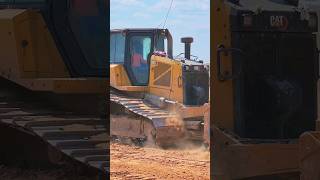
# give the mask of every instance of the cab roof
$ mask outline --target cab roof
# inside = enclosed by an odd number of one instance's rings
[[[168,31],[168,29],[152,28],[127,28],[123,29],[112,29],[109,31],[114,32],[128,32],[126,31],[135,32],[153,32],[164,31]]]

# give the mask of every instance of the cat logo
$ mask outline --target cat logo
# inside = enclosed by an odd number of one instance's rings
[[[286,30],[288,26],[288,19],[284,16],[270,16],[270,26],[274,28],[278,28],[284,30]]]

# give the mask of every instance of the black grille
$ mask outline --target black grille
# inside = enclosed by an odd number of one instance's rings
[[[184,102],[185,105],[202,105],[208,102],[209,92],[209,75],[208,70],[207,70],[202,66],[198,66],[200,67],[195,69],[193,66],[189,66],[189,68],[184,68],[182,75],[183,76]]]

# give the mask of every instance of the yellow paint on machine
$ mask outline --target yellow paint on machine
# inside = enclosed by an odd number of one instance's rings
[[[149,87],[143,86],[132,86],[130,80],[124,67],[122,64],[110,64],[110,85],[118,90],[136,92],[145,92],[172,100],[182,103],[183,102],[182,71],[182,66],[180,62],[171,60],[169,58],[157,56],[152,56],[150,64],[149,83]]]
[[[130,81],[123,65],[121,64],[111,64],[110,67],[110,85],[114,87],[127,86],[131,86],[131,82]]]
[[[182,65],[181,62],[177,61],[173,61],[168,58],[164,57],[156,56],[152,56],[151,58],[149,86],[149,93],[175,101],[180,102],[178,103],[183,103],[182,69]]]
[[[5,43],[0,43],[0,74],[2,77],[14,82],[31,90],[38,91],[46,91],[56,93],[101,93],[105,92],[107,79],[101,78],[71,78],[62,58],[42,16],[39,12],[34,10],[12,9],[4,9],[0,11],[0,41]]]
[[[211,87],[213,87],[212,92],[212,107],[212,122],[222,128],[230,130],[234,130],[234,111],[233,106],[234,102],[233,87],[233,80],[225,81],[219,81],[217,75],[217,61],[215,58],[211,63],[210,67],[211,67]],[[212,27],[212,35],[211,42],[213,49],[213,57],[216,58],[217,56],[217,49],[219,45],[223,45],[227,48],[231,47],[230,21],[230,7],[225,4],[223,0],[213,1],[213,7],[215,7],[212,12],[213,19],[211,19]],[[231,55],[223,56],[222,65],[223,67],[222,72],[232,72],[232,66]]]
[[[146,92],[147,88],[146,86],[132,86],[126,71],[123,65],[121,64],[110,64],[110,86],[114,88],[122,91],[135,92]]]

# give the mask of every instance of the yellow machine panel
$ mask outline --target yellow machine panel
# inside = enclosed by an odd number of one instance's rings
[[[152,56],[151,60],[149,86],[149,93],[152,94],[169,99],[182,103],[183,101],[182,75],[182,68],[181,63],[177,61],[173,61],[165,57],[156,56]]]
[[[126,72],[123,66],[124,65],[117,64],[114,64],[110,65],[110,85],[114,86],[112,87],[125,86],[130,86],[131,84]]]
[[[115,88],[119,90],[137,92],[144,92],[148,89],[144,86],[132,86],[127,74],[123,65],[119,64],[111,64],[110,67],[110,85]]]
[[[106,80],[95,78],[72,78],[68,79],[70,76],[51,35],[47,28],[42,16],[37,11],[31,10],[9,9],[0,10],[0,41],[5,43],[0,43],[0,72],[1,76],[29,89],[37,91],[46,91],[60,93],[91,93],[104,92],[106,88]]]
[[[213,91],[212,97],[213,101],[212,100],[213,112],[213,116],[212,114],[213,119],[212,123],[218,124],[220,126],[231,130],[234,128],[233,121],[234,123],[233,96],[233,80],[227,81],[219,81],[216,75],[217,71],[216,59],[211,66],[211,71],[213,75],[211,83],[211,87],[215,87],[211,90]],[[213,6],[218,8],[214,8],[213,13],[213,17],[212,21],[214,29],[213,37],[211,43],[214,48],[218,48],[217,47],[222,44],[228,48],[231,46],[230,33],[229,18],[229,8],[221,1],[213,1]],[[229,74],[232,70],[231,54],[223,57],[223,65],[225,73],[229,72]],[[213,57],[217,57],[217,52],[213,49]],[[222,96],[216,96],[216,94],[225,94]]]
[[[1,39],[8,43],[3,47],[1,47],[0,58],[3,59],[10,59],[10,61],[0,61],[1,65],[1,72],[10,78],[45,78],[54,77],[56,78],[69,77],[67,70],[63,62],[51,36],[40,14],[31,10],[25,10],[8,9],[0,11],[0,31],[4,31],[0,35]],[[17,68],[17,72],[9,71]],[[16,50],[14,52],[10,49]]]

